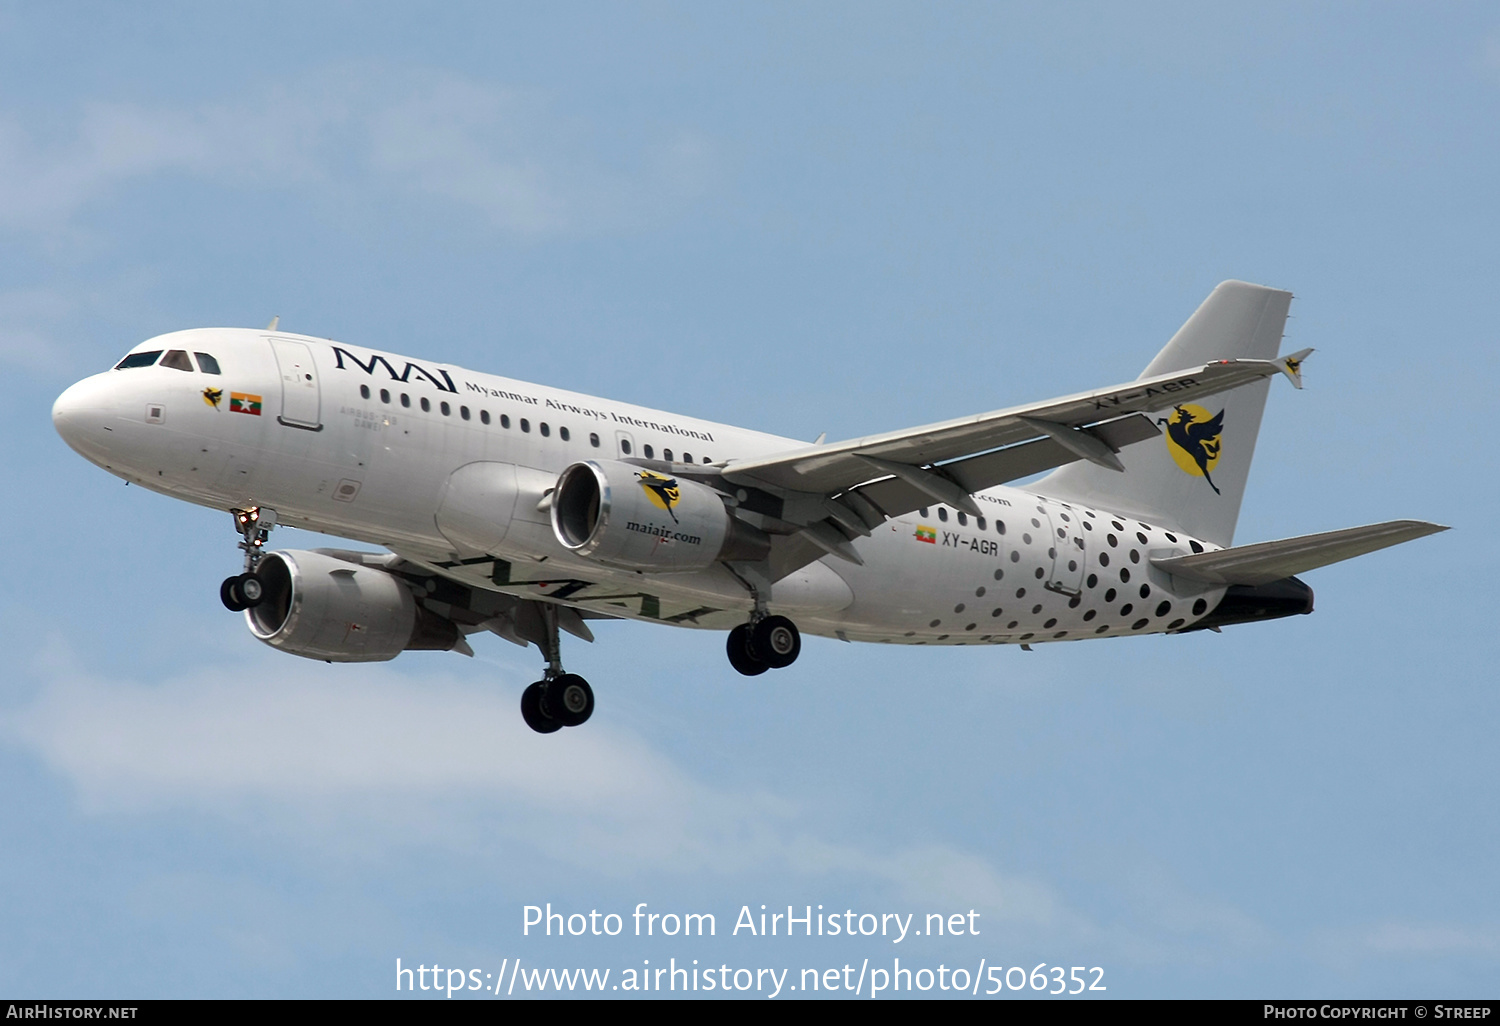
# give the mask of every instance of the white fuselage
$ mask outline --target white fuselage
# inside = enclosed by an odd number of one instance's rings
[[[644,573],[611,569],[568,551],[554,535],[544,499],[563,469],[579,460],[636,458],[718,465],[806,446],[799,441],[349,345],[285,333],[240,329],[200,329],[163,335],[135,349],[211,354],[222,373],[160,365],[108,371],[77,383],[58,399],[53,418],[61,435],[82,455],[130,482],[216,509],[274,508],[280,522],[382,545],[465,583],[637,619],[719,630],[744,622],[753,602],[743,582],[722,565],[692,573]],[[853,640],[919,644],[1028,643],[1180,630],[1212,611],[1224,590],[1175,578],[1151,566],[1151,558],[1186,554],[1202,544],[1168,528],[1045,498],[1021,488],[998,487],[976,495],[983,519],[938,506],[895,518],[852,542],[864,565],[826,556],[776,583],[768,605],[811,633]],[[439,512],[451,474],[476,461],[514,465],[520,494],[504,538],[483,552],[467,551],[439,529]]]

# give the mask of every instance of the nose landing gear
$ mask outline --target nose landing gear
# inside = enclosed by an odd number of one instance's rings
[[[262,550],[277,522],[275,511],[267,508],[253,507],[248,510],[235,509],[230,511],[234,518],[237,532],[243,537],[238,547],[245,551],[245,569],[243,573],[225,579],[220,586],[220,601],[233,613],[258,606],[265,594],[264,584],[254,571],[263,555]]]

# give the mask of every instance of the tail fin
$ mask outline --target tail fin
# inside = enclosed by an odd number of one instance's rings
[[[1221,546],[1231,545],[1269,386],[1269,379],[1166,411],[1157,418],[1163,437],[1126,447],[1119,453],[1123,474],[1086,462],[1068,464],[1027,488],[1039,494],[1078,501],[1176,528]],[[1222,359],[1275,359],[1280,345],[1292,293],[1236,281],[1225,281],[1217,287],[1144,370],[1142,377],[1167,373]]]

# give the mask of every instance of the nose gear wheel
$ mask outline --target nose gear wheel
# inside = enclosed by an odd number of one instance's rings
[[[221,583],[220,594],[221,601],[230,611],[237,612],[258,606],[264,598],[265,590],[264,582],[252,571],[227,578]]]
[[[254,573],[263,556],[263,550],[271,531],[278,524],[275,510],[253,507],[249,509],[235,509],[230,511],[235,521],[236,530],[242,537],[239,547],[245,552],[244,570],[241,574],[227,578],[220,584],[220,598],[223,605],[232,612],[239,612],[259,605],[265,595],[265,583]]]

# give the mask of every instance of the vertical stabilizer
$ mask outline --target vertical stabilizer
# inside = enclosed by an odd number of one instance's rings
[[[1123,474],[1083,461],[1063,467],[1032,485],[1028,490],[1128,514],[1151,523],[1171,526],[1223,547],[1231,544],[1270,383],[1263,381],[1156,414],[1162,437],[1128,446],[1119,453]],[[1279,349],[1292,293],[1237,281],[1221,282],[1142,373],[1141,377],[1168,373],[1222,359],[1274,359]]]

